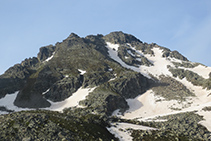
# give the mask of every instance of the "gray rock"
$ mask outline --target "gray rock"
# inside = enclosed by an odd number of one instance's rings
[[[75,92],[79,89],[78,88],[82,86],[83,78],[84,77],[80,77],[80,75],[77,77],[68,77],[63,79],[59,81],[58,81],[50,87],[50,91],[45,94],[44,97],[50,100],[55,102],[62,101],[69,97],[70,96]]]
[[[52,45],[48,45],[50,46],[41,47],[40,50],[40,52],[38,54],[38,59],[39,61],[43,61],[52,56],[54,51],[55,51],[55,49],[56,47]]]

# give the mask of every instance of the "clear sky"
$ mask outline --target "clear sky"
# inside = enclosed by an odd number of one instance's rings
[[[144,42],[151,43],[153,42],[173,50],[177,50],[188,58],[189,60],[202,63],[211,67],[211,0],[129,0],[47,0],[0,0],[0,75],[7,69],[17,63],[19,63],[26,58],[37,56],[40,47],[59,42],[66,38],[73,32],[82,37],[92,34],[101,34],[105,35],[113,31],[122,31],[133,35]]]

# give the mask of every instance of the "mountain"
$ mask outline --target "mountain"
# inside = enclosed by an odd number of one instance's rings
[[[0,110],[1,140],[34,140],[38,139],[45,140],[192,140],[211,140],[211,68],[198,63],[191,62],[184,56],[177,51],[172,51],[168,48],[162,47],[154,43],[150,44],[141,41],[132,35],[121,32],[113,32],[104,36],[100,34],[96,35],[90,35],[84,38],[80,37],[73,33],[66,39],[53,45],[41,47],[37,57],[29,58],[10,68],[0,77]]]

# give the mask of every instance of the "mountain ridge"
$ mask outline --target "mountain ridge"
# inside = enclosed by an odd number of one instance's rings
[[[210,127],[206,125],[211,122],[208,117],[210,113],[202,111],[211,107],[211,68],[200,64],[191,62],[184,56],[177,51],[172,51],[168,48],[162,47],[154,43],[150,44],[144,43],[132,35],[117,31],[104,36],[100,34],[96,35],[89,35],[83,38],[80,37],[73,32],[64,40],[53,45],[41,47],[36,57],[26,59],[19,64],[17,64],[7,70],[4,74],[0,76],[0,100],[14,98],[8,104],[2,105],[1,111],[7,113],[12,111],[31,110],[39,108],[47,110],[58,111],[68,114],[64,116],[72,115],[82,118],[86,118],[86,115],[90,115],[91,121],[93,114],[98,116],[105,122],[111,122],[110,117],[119,118],[118,120],[125,122],[138,122],[143,122],[144,118],[156,117],[160,115],[173,115],[177,113],[179,117],[182,116],[183,121],[188,113],[196,111],[199,113],[193,113],[193,118],[198,120],[193,124],[195,125],[193,138],[211,138],[210,131]],[[179,130],[175,134],[172,130],[160,129],[160,124],[149,123],[146,119],[147,126],[154,126],[160,130],[154,135],[159,139],[160,134],[165,133],[169,138],[171,133],[177,138],[182,139],[183,137],[192,138],[189,130],[183,129],[187,135],[183,135]],[[140,133],[134,128],[131,135],[128,131],[124,133],[118,131],[118,134],[129,134],[135,139],[144,138],[144,136],[135,137]],[[118,126],[108,123],[112,127],[106,127],[111,133],[115,132],[117,137],[117,132]],[[139,131],[148,138],[151,133]],[[198,125],[199,120],[207,129],[205,129]],[[205,131],[198,134],[194,132],[198,129]],[[166,127],[174,129],[174,127],[165,124]],[[205,121],[198,117],[203,116]],[[184,112],[185,114],[178,114]],[[165,134],[162,138],[164,140]]]

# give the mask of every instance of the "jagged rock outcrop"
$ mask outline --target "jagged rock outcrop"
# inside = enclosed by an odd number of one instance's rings
[[[90,108],[96,113],[104,115],[110,115],[113,113],[111,112],[118,109],[122,112],[126,111],[129,107],[127,104],[126,100],[119,94],[114,92],[109,86],[110,85],[102,85],[94,90],[93,92],[89,94],[85,100],[80,102],[80,104]]]
[[[139,42],[143,43],[141,41],[134,36],[129,34],[126,34],[120,31],[118,32],[112,32],[109,34],[103,37],[104,38],[106,42],[110,42],[114,44],[119,44],[130,43],[136,41],[134,42]]]
[[[48,45],[50,46],[41,47],[40,49],[40,53],[39,51],[38,56],[39,61],[43,61],[47,59],[48,58],[53,55],[53,51],[54,52],[56,47],[52,45]]]
[[[143,93],[148,89],[149,89],[151,80],[148,79],[139,73],[138,73],[127,71],[120,73],[120,75],[115,79],[109,83],[110,85],[114,90],[116,92],[122,95],[123,97],[127,99],[130,98],[134,98],[139,95]]]
[[[147,58],[139,54],[134,50],[127,46],[123,45],[121,45],[118,49],[118,57],[122,59],[121,60],[125,62],[126,64],[137,67],[141,65],[149,66],[153,65]]]
[[[15,92],[20,90],[25,85],[28,78],[31,74],[35,72],[36,66],[38,65],[38,61],[36,57],[32,57],[34,58],[25,59],[25,60],[20,63],[22,64],[17,64],[7,70],[4,74],[0,76],[0,98],[4,97],[7,94],[11,94]]]
[[[50,105],[50,104],[47,100],[43,98],[42,94],[38,92],[35,90],[34,89],[34,85],[36,81],[35,79],[28,79],[27,83],[26,84],[23,89],[19,92],[14,102],[15,105],[19,107],[28,108],[42,108],[49,107]]]
[[[166,48],[161,48],[164,50],[163,55],[163,57],[169,57],[178,59],[183,61],[187,61],[189,60],[177,51],[172,51]]]
[[[83,78],[83,77],[79,75],[78,77],[71,77],[63,78],[62,80],[58,81],[55,83],[50,87],[48,92],[44,94],[44,96],[45,98],[50,100],[54,102],[62,101],[69,97],[75,92],[82,86]]]

